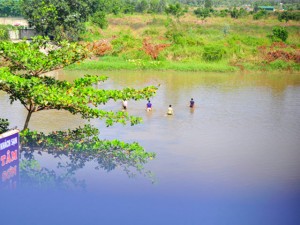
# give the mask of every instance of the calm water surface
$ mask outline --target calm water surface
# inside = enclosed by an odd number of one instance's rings
[[[100,72],[109,76],[109,80],[98,87],[103,88],[141,87],[161,84],[157,94],[152,100],[154,112],[145,113],[146,101],[128,101],[128,112],[133,115],[142,116],[144,123],[133,127],[117,125],[106,129],[102,121],[94,120],[90,122],[100,129],[100,136],[105,139],[117,138],[127,142],[138,141],[148,151],[152,151],[157,154],[156,158],[145,165],[145,171],[141,174],[135,172],[133,167],[128,174],[122,166],[110,168],[94,160],[75,166],[68,157],[34,153],[33,157],[41,170],[39,183],[34,179],[17,183],[18,189],[11,191],[1,191],[0,215],[4,217],[4,224],[140,224],[188,225],[211,224],[275,224],[296,225],[300,223],[300,74],[228,74],[165,72]],[[82,126],[86,121],[63,111],[47,111],[34,114],[29,128],[45,132]],[[10,107],[7,95],[0,93],[0,117],[9,119],[11,124],[22,128],[27,112],[17,103]],[[86,73],[97,74],[93,71],[62,71],[53,75],[60,79],[72,80]],[[121,102],[110,102],[102,108],[110,110],[120,110]],[[165,116],[169,103],[173,106],[175,115],[170,117]],[[191,111],[188,106],[191,96],[195,101],[196,108]],[[151,171],[151,177],[146,171]]]

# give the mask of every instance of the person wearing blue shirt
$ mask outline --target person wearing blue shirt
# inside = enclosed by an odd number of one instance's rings
[[[146,111],[148,111],[148,112],[152,110],[152,105],[149,99],[148,102],[146,106]]]
[[[191,98],[190,103],[190,108],[194,108],[194,106],[195,102],[194,102],[193,98]]]

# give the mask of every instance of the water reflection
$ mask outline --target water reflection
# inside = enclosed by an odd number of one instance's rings
[[[153,174],[150,170],[146,170],[135,158],[114,157],[109,151],[103,151],[97,154],[68,152],[64,151],[43,150],[43,149],[38,150],[33,148],[23,147],[22,152],[22,159],[20,165],[20,187],[24,188],[31,187],[29,188],[50,189],[69,189],[84,190],[86,187],[85,179],[77,179],[76,174],[79,170],[84,168],[88,164],[92,163],[95,170],[102,170],[109,172],[116,169],[121,170],[131,178],[140,175],[145,177],[153,182],[154,182],[154,178]],[[52,164],[41,165],[39,159],[42,161],[46,160]]]
[[[190,113],[193,114],[195,110],[195,107],[191,108],[190,109]]]
[[[74,175],[75,171],[71,171],[67,170],[61,173],[57,173],[54,169],[50,169],[45,167],[42,167],[37,160],[35,160],[33,156],[30,156],[31,159],[23,159],[20,164],[20,188],[41,189],[67,190],[70,189],[85,189],[85,182],[82,180],[77,180]],[[58,168],[62,165],[58,163],[57,168]],[[29,154],[24,154],[27,155]]]

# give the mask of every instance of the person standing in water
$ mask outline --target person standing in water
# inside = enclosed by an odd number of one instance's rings
[[[122,102],[123,109],[126,110],[127,109],[128,103],[126,99],[125,98]]]
[[[174,113],[172,106],[173,105],[169,105],[167,112],[167,115],[173,115]]]
[[[148,112],[152,110],[152,105],[149,99],[148,102],[146,106],[146,111]]]
[[[194,106],[195,102],[194,102],[193,98],[191,98],[190,103],[190,108],[194,108]]]

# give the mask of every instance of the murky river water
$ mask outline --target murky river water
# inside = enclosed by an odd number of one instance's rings
[[[64,182],[60,179],[52,179],[44,186],[37,184],[33,187],[29,184],[26,189],[5,192],[5,196],[1,197],[0,215],[10,215],[3,220],[10,222],[5,224],[160,224],[168,225],[179,224],[185,225],[214,224],[300,224],[300,75],[287,73],[279,74],[225,74],[169,72],[101,72],[111,78],[100,87],[106,88],[139,87],[161,84],[157,94],[152,100],[154,112],[146,113],[145,109],[146,101],[137,102],[128,101],[128,110],[130,114],[143,117],[144,123],[133,127],[118,125],[107,128],[98,119],[90,122],[100,129],[101,137],[107,139],[118,138],[127,142],[138,141],[148,151],[154,151],[157,155],[155,159],[146,164],[146,170],[151,170],[153,177],[138,175],[132,179],[120,166],[111,170],[101,167],[96,161],[88,162],[81,168],[75,170],[71,177],[67,179],[69,188],[60,189]],[[34,114],[29,128],[47,132],[54,130],[73,128],[83,125],[85,121],[66,112],[48,111]],[[25,111],[18,103],[10,107],[7,95],[0,93],[0,117],[9,119],[12,125],[22,128],[26,115]],[[69,159],[63,156],[57,157],[43,153],[34,155],[40,167],[51,171],[57,176],[67,173]],[[64,71],[54,75],[61,79],[71,80],[81,76],[86,72]],[[121,103],[110,102],[104,109],[120,110]],[[170,103],[176,115],[170,117],[164,116]],[[189,100],[194,97],[196,108],[192,111],[188,108]],[[57,168],[57,164],[63,164],[64,168]],[[86,71],[91,74],[96,72]]]

